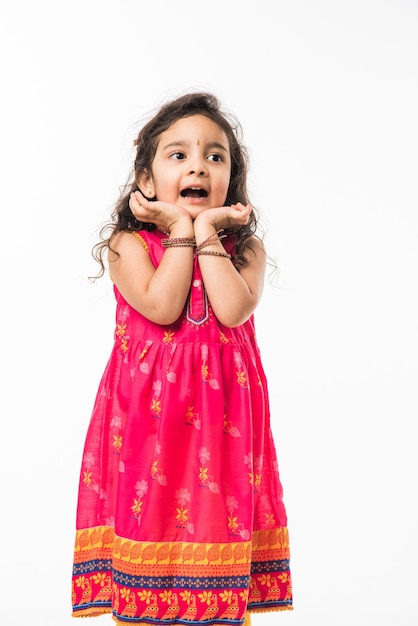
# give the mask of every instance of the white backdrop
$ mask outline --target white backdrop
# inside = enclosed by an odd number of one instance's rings
[[[99,226],[107,217],[129,170],[136,125],[161,101],[191,88],[213,90],[242,123],[251,158],[250,190],[253,203],[261,210],[268,232],[266,243],[281,267],[278,289],[266,282],[264,297],[256,316],[259,340],[270,385],[273,425],[289,517],[294,585],[295,611],[254,616],[253,625],[408,626],[418,625],[417,586],[417,407],[418,140],[418,3],[413,0],[309,0],[277,1],[214,0],[205,3],[165,0],[65,0],[3,3],[0,11],[1,81],[1,213],[2,303],[1,444],[2,625],[70,626],[70,582],[78,476],[84,439],[98,382],[112,344],[114,304],[108,279],[91,286],[86,277],[97,269],[89,254]],[[95,620],[99,624],[113,624],[109,615]]]

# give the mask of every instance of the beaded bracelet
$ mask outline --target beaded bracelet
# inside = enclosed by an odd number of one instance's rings
[[[197,250],[196,253],[197,256],[204,255],[216,256],[228,258],[231,258],[231,255],[225,252],[211,251],[207,250]]]
[[[199,251],[203,248],[212,244],[221,239],[226,237],[227,235],[223,234],[223,235],[220,234],[224,231],[222,229],[213,234],[206,239],[200,244],[196,247],[197,251]]]
[[[195,237],[191,238],[175,238],[161,239],[161,243],[164,248],[177,247],[195,247]]]

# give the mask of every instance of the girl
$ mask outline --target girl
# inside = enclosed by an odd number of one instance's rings
[[[221,110],[215,96],[205,93],[190,93],[164,105],[138,134],[133,176],[93,251],[103,276],[106,252],[117,304],[114,347],[100,383],[86,439],[80,478],[72,592],[73,616],[92,616],[110,612],[118,625],[249,624],[249,612],[292,609],[287,523],[270,424],[267,386],[255,337],[253,314],[262,292],[267,256],[257,231],[257,219],[246,192],[247,157],[239,124]]]

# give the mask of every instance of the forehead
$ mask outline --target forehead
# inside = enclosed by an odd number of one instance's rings
[[[176,141],[198,142],[201,144],[215,141],[224,144],[227,150],[229,147],[229,142],[225,131],[215,122],[211,119],[201,114],[194,115],[182,118],[173,123],[168,129],[161,134],[159,141],[159,146],[163,146],[166,143]]]

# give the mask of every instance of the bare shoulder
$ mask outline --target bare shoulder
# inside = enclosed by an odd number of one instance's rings
[[[138,255],[141,257],[148,254],[148,247],[146,242],[138,232],[128,231],[123,231],[116,234],[112,240],[109,249],[109,262],[115,262],[122,256],[136,257]]]
[[[137,236],[135,232],[129,231],[123,231],[115,235],[110,244],[108,253],[109,269],[110,274],[114,282],[127,301],[135,308],[139,310],[137,301],[138,293],[149,278],[155,272],[155,268],[152,262],[148,251],[148,247],[145,240]],[[137,271],[141,268],[140,272]]]

